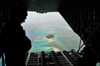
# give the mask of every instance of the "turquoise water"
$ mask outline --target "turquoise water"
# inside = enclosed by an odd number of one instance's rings
[[[35,12],[28,12],[28,16],[25,24],[24,22],[22,25],[26,32],[26,34],[31,41],[32,43],[32,47],[29,52],[36,52],[47,51],[47,52],[52,50],[56,51],[69,50],[73,49],[77,50],[78,48],[80,37],[75,33],[73,31],[62,17],[58,12],[52,12],[45,14],[39,14]],[[50,39],[46,38],[47,35],[51,35],[50,34],[54,35],[55,37]]]
[[[48,28],[48,30],[42,32],[44,33],[39,32],[46,29],[44,27],[43,30],[41,26],[41,28],[38,33],[37,31],[35,34],[35,32],[31,34],[34,34],[30,37],[29,38],[31,39],[32,43],[32,49],[28,52],[35,52],[39,51],[39,52],[44,49],[44,51],[48,51],[46,50],[50,51],[54,49],[58,49],[58,51],[65,50],[69,50],[73,48],[73,49],[77,50],[79,42],[79,38],[80,39],[78,36],[79,35],[77,35],[70,30],[66,30],[65,28],[66,31],[61,30],[60,31],[59,26],[58,28],[59,30],[56,30],[57,28],[56,29],[53,25],[52,27],[54,30],[50,30],[50,28]],[[49,39],[47,39],[46,36],[52,34],[56,37]],[[36,50],[34,49],[39,48]],[[76,40],[77,38],[78,40]],[[49,48],[46,48],[47,47]]]
[[[52,12],[44,14],[39,14],[35,12],[28,12],[28,16],[25,23],[22,24],[22,25],[26,32],[27,37],[28,36],[32,43],[32,47],[29,52],[33,52],[48,51],[54,50],[58,51],[65,50],[69,50],[73,49],[77,50],[78,48],[80,37],[75,33],[73,31],[66,22],[61,15],[57,12]],[[56,37],[49,39],[47,39],[46,36],[51,34],[55,36]]]

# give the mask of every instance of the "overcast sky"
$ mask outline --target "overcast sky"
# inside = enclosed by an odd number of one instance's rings
[[[59,13],[60,12],[51,12],[42,14],[35,12],[28,12],[28,15],[25,23],[21,24],[25,27],[23,28],[26,29],[35,28],[36,26],[36,28],[44,25],[47,26],[51,26],[52,25],[53,26],[57,26],[66,28],[70,30],[72,29],[69,27],[69,26],[63,18]]]

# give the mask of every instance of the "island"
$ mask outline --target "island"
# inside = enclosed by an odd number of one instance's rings
[[[52,34],[48,35],[45,37],[49,39],[51,38],[53,38],[56,37]]]

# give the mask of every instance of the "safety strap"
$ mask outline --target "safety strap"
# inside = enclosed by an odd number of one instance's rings
[[[2,66],[5,66],[5,61],[3,53],[2,54]]]

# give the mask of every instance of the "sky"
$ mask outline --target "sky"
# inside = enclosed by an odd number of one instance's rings
[[[67,23],[58,12],[52,12],[41,14],[43,13],[32,12],[28,12],[28,16],[29,15],[26,20],[25,22],[27,23],[23,23],[25,27],[23,28],[27,29],[32,27],[32,26],[36,27],[35,26],[37,27],[38,25],[42,26],[43,25],[49,25],[47,26],[52,25],[61,27],[65,27],[71,30],[71,29]],[[48,17],[49,17],[49,18],[48,19]]]
[[[23,24],[22,22],[23,29],[25,29],[27,33],[27,30],[31,30],[30,29],[34,30],[34,31],[39,29],[39,28],[44,26],[45,28],[45,26],[48,27],[48,28],[53,26],[58,27],[66,28],[67,29],[72,30],[68,24],[67,23],[58,12],[50,12],[46,13],[42,14],[44,13],[31,12],[32,11],[28,12],[28,14],[27,18]]]

